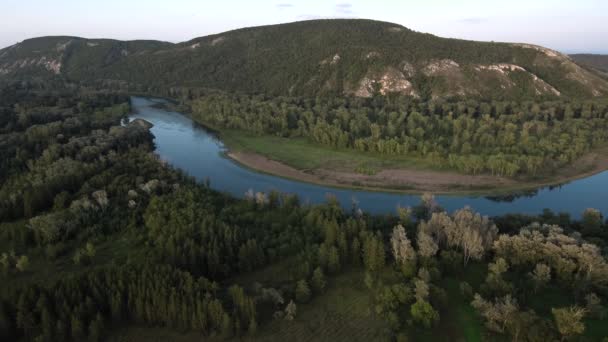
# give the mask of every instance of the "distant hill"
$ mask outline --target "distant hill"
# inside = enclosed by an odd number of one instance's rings
[[[594,68],[602,73],[608,77],[608,55],[592,54],[574,54],[569,56],[580,64],[590,67]]]
[[[594,71],[580,66],[569,57],[558,52],[535,45],[469,41],[443,38],[413,31],[396,24],[366,20],[316,20],[269,26],[247,28],[199,38],[177,44],[155,41],[124,41],[70,37],[45,37],[30,39],[0,51],[0,77],[11,78],[60,76],[74,81],[115,81],[154,87],[192,86],[253,93],[308,96],[332,94],[367,97],[376,92],[385,93],[393,92],[418,97],[486,97],[511,99],[566,96],[573,97],[608,96],[608,82]]]

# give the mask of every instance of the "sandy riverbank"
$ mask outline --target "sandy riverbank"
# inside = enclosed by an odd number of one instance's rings
[[[417,193],[428,192],[441,194],[460,193],[488,193],[505,192],[530,189],[563,183],[577,179],[584,178],[608,169],[608,147],[587,154],[569,166],[561,169],[553,176],[542,181],[534,182],[525,181],[490,175],[469,175],[452,172],[400,169],[385,169],[371,175],[327,169],[299,170],[283,163],[269,159],[259,154],[248,152],[232,151],[228,152],[227,156],[245,166],[258,171],[286,178],[328,186]]]

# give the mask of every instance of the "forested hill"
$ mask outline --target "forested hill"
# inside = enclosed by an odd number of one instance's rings
[[[591,69],[582,68],[567,56],[546,48],[525,44],[482,42],[448,39],[413,31],[396,24],[366,20],[317,20],[241,29],[176,44],[154,41],[124,41],[60,37],[46,37],[30,39],[0,51],[0,78],[47,77],[57,76],[74,81],[99,82],[137,85],[144,91],[161,87],[201,87],[242,92],[305,96],[328,95],[349,95],[368,97],[376,93],[398,93],[424,98],[453,96],[516,99],[539,97],[587,97],[608,95],[608,81]]]

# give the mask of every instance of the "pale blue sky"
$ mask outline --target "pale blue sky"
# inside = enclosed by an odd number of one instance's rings
[[[535,43],[566,52],[585,52],[608,53],[608,0],[602,0],[417,0],[344,0],[332,1],[310,0],[164,0],[2,0],[0,15],[0,47],[8,46],[27,38],[46,35],[72,35],[93,38],[140,39],[155,39],[176,42],[237,28],[317,18],[368,18],[398,23],[415,30],[442,36],[469,39]]]

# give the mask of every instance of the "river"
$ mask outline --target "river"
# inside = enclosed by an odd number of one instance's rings
[[[155,137],[156,153],[164,160],[200,181],[209,180],[212,188],[241,198],[249,190],[265,192],[276,190],[280,192],[297,194],[303,203],[319,203],[325,201],[327,194],[334,194],[345,208],[351,208],[353,199],[357,201],[359,206],[363,211],[377,214],[394,213],[397,206],[412,206],[420,203],[420,197],[415,195],[333,188],[291,180],[256,172],[240,165],[224,155],[225,147],[215,136],[183,114],[167,111],[153,106],[165,100],[131,97],[134,114],[129,116],[130,120],[138,118],[145,119],[153,124],[151,131]],[[482,214],[492,216],[510,213],[540,214],[545,207],[556,212],[566,212],[577,218],[587,208],[596,208],[608,215],[608,170],[592,176],[555,187],[543,188],[520,195],[491,197],[487,196],[446,195],[436,196],[436,200],[442,207],[451,212],[468,205]]]

